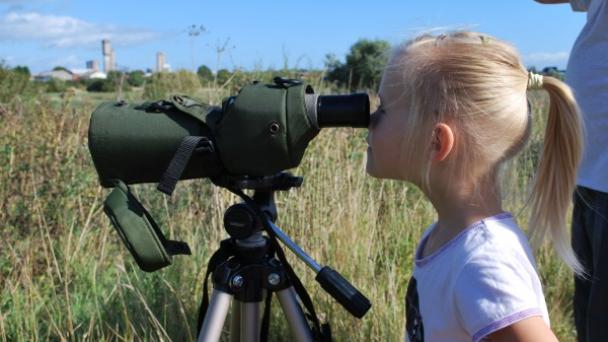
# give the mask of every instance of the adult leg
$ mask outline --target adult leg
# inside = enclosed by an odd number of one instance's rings
[[[587,342],[587,318],[589,299],[591,288],[591,281],[593,274],[593,266],[592,249],[586,227],[590,218],[589,210],[591,199],[587,189],[583,187],[578,187],[574,195],[574,207],[572,219],[572,247],[578,259],[581,263],[587,273],[586,277],[580,277],[575,275],[574,280],[575,284],[573,303],[573,309],[575,325],[579,342]]]
[[[587,315],[587,340],[590,342],[603,342],[608,341],[608,194],[606,193],[595,191],[593,203],[593,219],[590,223],[591,232],[590,237],[591,246],[593,257],[593,276],[589,296],[589,301]]]

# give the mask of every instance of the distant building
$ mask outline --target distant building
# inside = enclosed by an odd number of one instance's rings
[[[98,64],[96,60],[91,60],[86,62],[86,68],[90,70],[98,71]]]
[[[63,81],[95,79],[107,79],[107,74],[98,70],[96,61],[86,61],[86,69],[60,69],[51,71],[43,72],[39,74],[34,76],[34,80],[41,81],[49,81],[53,79],[63,80]]]
[[[112,71],[117,69],[116,66],[116,60],[115,51],[116,50],[112,49],[110,55],[110,67],[109,71]]]
[[[108,73],[109,71],[116,70],[116,65],[115,52],[113,48],[111,46],[110,40],[105,39],[103,40],[102,41],[102,50],[104,65],[104,72]]]
[[[105,79],[107,78],[107,74],[101,71],[87,68],[88,69],[72,69],[71,71],[73,74],[75,80],[99,79]]]
[[[156,72],[160,72],[165,71],[165,67],[166,63],[165,56],[163,52],[157,52],[156,59]]]
[[[88,79],[105,79],[107,78],[107,74],[103,72],[99,71],[96,70],[86,75],[87,78],[88,76]]]
[[[65,81],[70,81],[74,79],[74,75],[72,72],[62,69],[58,69],[60,70],[54,70],[50,71],[42,72],[34,76],[35,81],[40,81],[45,82],[54,79]]]

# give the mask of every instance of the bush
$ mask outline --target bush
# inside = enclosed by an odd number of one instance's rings
[[[20,69],[11,69],[7,68],[0,63],[0,103],[7,103],[17,96],[23,94],[27,87],[29,82],[29,70],[27,73]]]
[[[98,79],[90,81],[86,88],[87,91],[92,92],[114,92],[116,89],[115,83],[106,79]]]
[[[138,82],[136,81],[132,81],[132,74],[137,72],[135,72],[128,74],[118,71],[110,71],[108,74],[106,79],[96,79],[83,81],[86,85],[86,90],[90,92],[115,92],[121,89],[125,92],[130,90],[131,85],[134,85],[130,82]],[[143,83],[143,72],[139,71],[142,77],[142,85]]]
[[[67,85],[66,81],[61,80],[57,79],[52,79],[46,83],[46,92],[52,93],[53,92],[63,92],[67,89]]]
[[[144,87],[143,96],[146,99],[156,100],[168,97],[171,94],[192,94],[201,88],[201,84],[197,75],[186,70],[181,70],[175,73],[167,72],[161,72],[153,74]]]
[[[129,76],[125,72],[119,71],[108,71],[106,82],[110,83],[107,88],[112,88],[111,92],[112,91],[117,91],[121,90],[125,92],[130,91],[130,85],[128,81]]]
[[[221,86],[222,85],[223,85],[229,80],[232,75],[232,74],[229,70],[225,69],[220,69],[217,73],[217,85]]]

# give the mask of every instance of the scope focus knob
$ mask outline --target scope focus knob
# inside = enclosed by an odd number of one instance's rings
[[[259,223],[256,213],[248,206],[244,203],[239,203],[233,205],[227,209],[224,215],[224,225],[225,229],[231,237],[238,239],[243,239],[252,235]]]

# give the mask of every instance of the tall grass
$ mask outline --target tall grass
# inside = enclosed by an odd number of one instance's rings
[[[156,191],[153,185],[133,186],[139,197],[169,237],[186,241],[192,248],[194,255],[174,257],[174,265],[151,274],[140,271],[122,244],[101,209],[107,190],[100,188],[87,148],[88,117],[100,99],[81,94],[47,96],[24,102],[14,100],[0,117],[0,341],[60,340],[162,340],[191,341],[196,339],[195,322],[208,258],[226,236],[222,224],[223,211],[238,200],[226,191],[213,186],[206,180],[181,181],[170,199]],[[412,269],[414,250],[422,232],[435,218],[434,210],[418,189],[406,183],[373,179],[365,175],[365,130],[325,129],[311,143],[300,166],[292,172],[305,178],[302,188],[277,193],[278,225],[317,260],[338,270],[367,296],[373,304],[371,311],[361,320],[350,317],[314,280],[314,274],[287,252],[288,257],[310,292],[319,313],[332,324],[333,335],[337,341],[403,341],[405,318],[404,298],[407,281]],[[572,281],[570,273],[548,250],[541,250],[538,256],[553,328],[562,341],[574,341],[571,313]],[[518,214],[523,206],[542,134],[536,127],[531,148],[516,161],[507,187],[506,208]],[[291,340],[284,317],[275,302],[271,327],[271,340]],[[544,96],[534,98],[535,120],[540,128],[546,104]],[[203,100],[217,103],[220,94],[200,89],[196,96]]]

